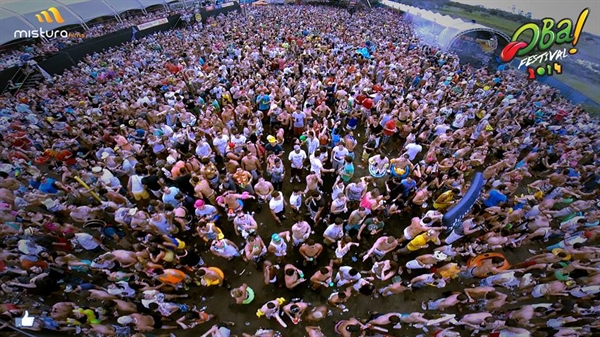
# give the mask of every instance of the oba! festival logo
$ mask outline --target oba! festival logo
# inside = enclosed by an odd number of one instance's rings
[[[576,46],[589,13],[589,9],[585,8],[580,14],[574,25],[571,19],[562,19],[555,26],[555,20],[550,18],[541,19],[541,25],[534,23],[529,23],[525,24],[515,31],[510,42],[502,51],[500,56],[501,62],[508,63],[517,57],[521,57],[518,69],[526,65],[529,79],[534,79],[538,76],[549,76],[562,73],[562,65],[558,61],[577,53]],[[523,34],[528,31],[532,34],[530,41],[523,41],[520,39],[526,39]],[[563,48],[550,50],[552,46],[558,46]],[[566,44],[572,44],[567,48]],[[537,67],[532,67],[535,63]]]

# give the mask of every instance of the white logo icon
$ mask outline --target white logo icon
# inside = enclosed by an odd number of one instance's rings
[[[29,317],[29,312],[26,310],[24,313],[23,317],[19,318],[15,318],[15,326],[18,327],[33,327],[35,319],[34,317],[30,316]]]

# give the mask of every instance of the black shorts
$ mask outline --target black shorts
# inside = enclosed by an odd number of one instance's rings
[[[153,317],[154,319],[154,323],[153,327],[156,329],[160,329],[164,326],[163,325],[162,319],[156,318],[158,317]]]

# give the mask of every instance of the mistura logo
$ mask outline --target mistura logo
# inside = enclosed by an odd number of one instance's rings
[[[40,27],[36,30],[15,30],[13,36],[15,39],[24,38],[43,38],[47,39],[60,37],[67,38],[84,38],[85,34],[77,32],[69,32],[65,30],[48,30]],[[55,7],[51,7],[46,10],[40,12],[40,13],[35,15],[39,23],[51,23],[55,22],[61,24],[65,22],[59,10]]]

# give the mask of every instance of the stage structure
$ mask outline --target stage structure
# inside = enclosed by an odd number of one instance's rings
[[[163,6],[166,10],[176,4],[185,8],[192,8],[199,2],[195,0],[40,0],[36,1],[12,0],[1,0],[0,6],[0,45],[22,38],[37,38],[41,29],[43,32],[59,30],[66,27],[81,26],[84,31],[89,28],[86,23],[99,17],[114,16],[117,22],[122,22],[121,15],[125,12],[132,10],[139,10],[146,14],[148,7]],[[33,31],[37,32],[36,36]]]
[[[444,51],[450,51],[456,53],[462,62],[469,63],[475,66],[498,65],[498,57],[501,51],[510,41],[510,37],[501,31],[474,22],[470,22],[431,11],[386,0],[381,0],[380,3],[402,12],[406,19],[412,21],[415,27],[415,33],[421,41],[436,47]]]

